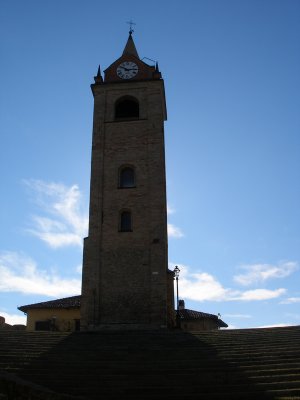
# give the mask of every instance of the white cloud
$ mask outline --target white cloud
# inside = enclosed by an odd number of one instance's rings
[[[294,272],[298,268],[298,264],[295,262],[285,262],[277,265],[264,264],[260,264],[248,265],[241,266],[241,269],[245,270],[244,274],[234,276],[234,281],[244,286],[247,286],[256,283],[261,283],[266,281],[270,279],[279,278],[283,278],[288,276]]]
[[[247,314],[225,314],[224,317],[231,318],[246,319],[252,318],[252,316]]]
[[[30,189],[35,201],[40,207],[40,213],[45,215],[33,215],[32,220],[33,226],[26,230],[34,235],[51,247],[56,248],[68,246],[75,246],[82,247],[83,243],[83,238],[87,235],[88,221],[88,217],[87,212],[82,210],[82,196],[77,185],[73,185],[69,187],[62,184],[53,182],[49,183],[34,179],[22,181]],[[168,227],[168,236],[171,238],[180,238],[184,236],[182,230],[169,222]],[[168,213],[171,214],[176,211],[168,205]]]
[[[287,289],[281,288],[273,290],[263,289],[259,289],[249,290],[244,292],[240,292],[236,295],[237,296],[233,295],[232,300],[252,301],[259,300],[266,300],[275,298],[279,297],[285,293]]]
[[[27,294],[37,294],[52,297],[61,297],[79,294],[81,290],[81,279],[66,279],[61,277],[54,273],[50,273],[44,270],[38,269],[36,263],[30,258],[21,254],[10,252],[0,253],[0,274],[1,278],[0,283],[0,292],[17,292]]]
[[[4,317],[5,319],[5,323],[12,325],[17,325],[19,324],[26,325],[26,316],[24,316],[16,314],[10,314],[5,312],[0,309],[0,316]]]
[[[82,265],[80,264],[76,267],[75,268],[76,273],[80,274],[81,276],[82,272]]]
[[[236,329],[241,329],[235,325],[231,324],[230,325],[229,323],[227,328],[220,328],[221,330]]]
[[[178,264],[180,271],[179,295],[182,298],[198,301],[256,301],[272,299],[276,298],[282,295],[287,291],[283,288],[273,290],[263,289],[258,289],[243,291],[223,287],[221,283],[213,276],[205,272],[191,273],[190,274],[188,266]],[[174,269],[175,264],[171,264],[169,268]]]
[[[288,298],[284,300],[281,301],[280,304],[291,304],[300,303],[300,297],[292,297]]]
[[[181,229],[170,223],[168,223],[167,227],[168,233],[168,237],[171,238],[180,238],[184,236],[183,231],[182,233]],[[169,204],[167,204],[167,214],[170,215],[175,213],[177,211]]]
[[[193,300],[200,301],[220,301],[228,296],[228,290],[222,287],[222,285],[211,275],[205,272],[199,273],[194,273],[190,274],[188,268],[183,265],[178,265],[181,271],[180,276],[180,297]]]
[[[62,184],[56,183],[48,183],[38,180],[25,180],[24,182],[30,189],[36,201],[40,208],[40,212],[46,214],[46,216],[36,215],[32,216],[33,227],[27,230],[33,234],[53,248],[68,246],[72,245],[82,247],[83,239],[87,235],[88,219],[87,212],[82,211],[81,194],[77,184],[69,187]]]
[[[223,329],[227,329],[225,330],[232,329],[252,329],[265,328],[269,328],[284,327],[295,326],[295,324],[280,323],[277,323],[273,324],[259,326],[255,326],[244,328],[240,328],[234,325],[229,324],[228,327],[229,328],[220,328]]]
[[[175,213],[175,209],[169,204],[167,204],[167,213],[168,215],[173,214]]]
[[[279,323],[275,324],[274,324],[259,326],[254,328],[267,328],[282,327],[294,326],[293,324]]]
[[[180,229],[172,224],[168,223],[168,237],[176,238],[180,238],[184,236],[184,235]]]

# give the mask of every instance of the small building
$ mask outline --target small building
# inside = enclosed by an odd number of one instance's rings
[[[184,300],[179,300],[179,311],[178,309],[180,320],[180,328],[185,331],[205,331],[218,329],[222,328],[226,328],[229,326],[225,322],[220,319],[219,316],[212,314],[202,312],[188,309],[185,308],[185,304]]]
[[[80,331],[80,321],[81,295],[65,298],[32,304],[18,307],[19,310],[27,314],[27,331],[58,331],[65,332]],[[217,315],[205,313],[185,308],[184,300],[179,300],[179,312],[181,329],[185,331],[195,331],[212,330],[228,326]]]
[[[27,331],[57,331],[68,332],[80,330],[80,317],[81,295],[66,298],[26,305],[17,308],[26,314],[27,314]]]

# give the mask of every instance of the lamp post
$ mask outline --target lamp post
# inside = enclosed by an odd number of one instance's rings
[[[177,299],[176,316],[176,327],[179,328],[180,328],[180,323],[179,306],[179,298],[178,283],[180,270],[177,265],[176,267],[175,265],[174,274],[174,278],[176,281],[176,285]]]

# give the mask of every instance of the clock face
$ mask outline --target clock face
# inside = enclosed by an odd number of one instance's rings
[[[122,79],[130,79],[134,77],[138,72],[138,66],[133,62],[129,61],[125,61],[118,66],[117,71],[117,75]]]

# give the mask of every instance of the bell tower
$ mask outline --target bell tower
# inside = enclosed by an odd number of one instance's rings
[[[82,330],[129,327],[136,328],[160,328],[168,326],[168,304],[172,304],[167,255],[167,227],[164,137],[164,122],[166,118],[166,111],[164,83],[157,65],[151,66],[141,60],[136,49],[131,31],[122,55],[105,70],[103,79],[99,67],[95,82],[91,86],[94,102],[90,196],[89,229],[88,237],[84,239],[81,322]]]

